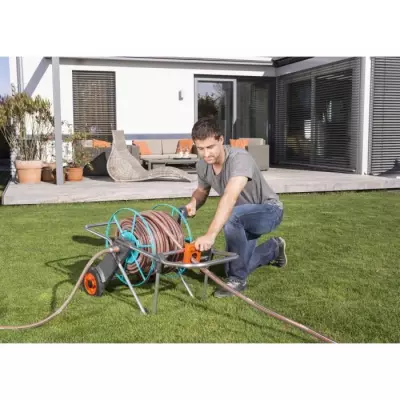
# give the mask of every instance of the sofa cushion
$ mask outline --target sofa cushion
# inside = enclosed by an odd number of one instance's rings
[[[241,148],[245,149],[248,144],[248,139],[246,138],[242,138],[238,139],[230,139],[230,145],[233,147],[237,148]]]
[[[266,144],[265,143],[265,139],[261,138],[244,138],[242,139],[246,139],[248,142],[247,146],[262,145]]]
[[[106,148],[111,147],[111,143],[106,141],[97,139],[93,139],[92,142],[92,147],[97,148]]]
[[[151,139],[147,140],[144,140],[147,144],[150,150],[152,155],[156,154],[161,155],[162,153],[162,141],[159,139]]]
[[[178,143],[178,139],[162,139],[162,154],[171,154],[176,152],[177,145]]]
[[[138,147],[139,147],[139,151],[140,155],[148,155],[152,154],[152,152],[148,145],[146,141],[141,141],[136,140],[132,141],[132,145],[133,144]]]

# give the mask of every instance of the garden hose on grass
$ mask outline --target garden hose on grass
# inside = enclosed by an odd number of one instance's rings
[[[159,251],[159,253],[170,251],[173,247],[180,250],[184,248],[180,225],[177,221],[171,219],[167,214],[153,210],[142,213],[146,216],[148,224],[152,227],[151,231],[158,248],[162,243],[163,251]],[[244,301],[249,305],[265,314],[297,328],[323,342],[330,343],[335,343],[333,340],[301,324],[287,318],[258,304],[252,300],[227,285],[207,268],[199,268],[201,272],[210,278],[218,285]],[[77,282],[70,295],[60,308],[57,309],[53,314],[42,320],[31,324],[15,326],[0,326],[0,330],[14,330],[34,328],[42,325],[48,322],[63,311],[72,299],[83,280],[85,275],[95,260],[106,253],[118,253],[120,250],[118,246],[112,246],[97,253],[91,258],[84,268]],[[143,231],[136,232],[140,244],[145,242],[144,238],[139,236],[145,236],[147,232]],[[196,259],[192,257],[192,263],[197,264]]]
[[[201,272],[208,276],[211,279],[218,285],[243,300],[249,305],[265,314],[289,324],[318,339],[323,342],[330,343],[336,343],[331,339],[301,324],[287,318],[258,304],[249,298],[225,284],[225,283],[207,268],[199,268]],[[156,240],[162,240],[166,241],[164,234],[168,236],[173,245],[174,245],[179,249],[183,249],[182,245],[171,231],[169,225],[165,222],[170,221],[168,217],[160,213],[154,222],[158,228],[156,231]],[[192,258],[192,263],[194,264],[198,263],[195,258]],[[157,232],[162,232],[158,234],[161,236],[157,237]],[[151,213],[155,213],[153,210]]]
[[[115,253],[119,252],[119,247],[112,247],[110,248],[104,249],[95,254],[88,262],[84,268],[77,282],[70,295],[62,305],[53,313],[46,318],[40,321],[33,323],[25,325],[7,326],[0,326],[0,330],[19,330],[33,328],[38,327],[48,322],[55,317],[61,313],[67,306],[69,304],[80,285],[86,273],[90,268],[95,260],[101,256],[106,253]]]
[[[201,268],[201,271],[216,283],[220,286],[229,291],[236,296],[243,300],[248,304],[258,310],[265,314],[282,321],[299,329],[306,333],[307,333],[320,340],[327,343],[336,343],[331,339],[319,333],[314,331],[307,327],[301,324],[287,318],[281,315],[258,304],[249,298],[238,292],[226,285],[225,285],[223,281],[206,268]]]

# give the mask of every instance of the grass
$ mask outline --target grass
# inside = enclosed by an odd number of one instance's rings
[[[284,221],[276,234],[282,235],[287,239],[289,263],[283,270],[268,266],[260,268],[251,275],[246,295],[270,309],[307,326],[342,343],[377,342],[400,342],[400,299],[398,295],[400,283],[400,247],[398,243],[400,220],[400,191],[377,192],[291,195],[281,196],[285,205]],[[208,301],[200,301],[202,276],[191,273],[187,280],[197,298],[192,300],[176,278],[162,278],[158,315],[144,316],[140,315],[127,286],[115,285],[100,298],[92,298],[79,290],[64,312],[49,323],[39,328],[22,331],[0,331],[0,342],[37,343],[73,342],[154,343],[228,343],[246,342],[255,343],[293,343],[316,342],[314,338],[286,325],[251,308],[238,298],[216,299],[212,297],[213,283],[209,287]],[[0,207],[2,225],[0,247],[0,325],[23,324],[37,321],[47,316],[62,304],[69,294],[88,259],[103,247],[102,241],[85,232],[83,228],[85,224],[105,221],[119,208],[128,206],[140,210],[148,210],[159,201],[126,202],[86,204]],[[212,218],[218,201],[214,198],[210,200],[190,223],[195,237],[203,233]],[[138,294],[146,307],[151,308],[152,285],[138,288]],[[220,235],[215,246],[224,249],[223,235]],[[184,204],[182,200],[164,200],[176,206]]]

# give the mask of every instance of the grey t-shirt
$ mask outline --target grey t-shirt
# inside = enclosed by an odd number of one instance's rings
[[[249,180],[239,196],[236,205],[245,204],[264,204],[272,199],[279,200],[278,196],[271,188],[268,184],[257,166],[253,157],[244,149],[224,146],[226,158],[221,171],[218,175],[215,174],[211,165],[206,164],[203,160],[199,160],[197,164],[198,184],[204,188],[213,188],[221,197],[230,178],[236,176],[247,176]]]

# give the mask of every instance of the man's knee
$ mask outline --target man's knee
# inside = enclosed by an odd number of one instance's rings
[[[240,218],[234,214],[232,214],[229,218],[227,222],[225,224],[223,228],[224,232],[225,235],[228,236],[232,235],[241,225]]]

